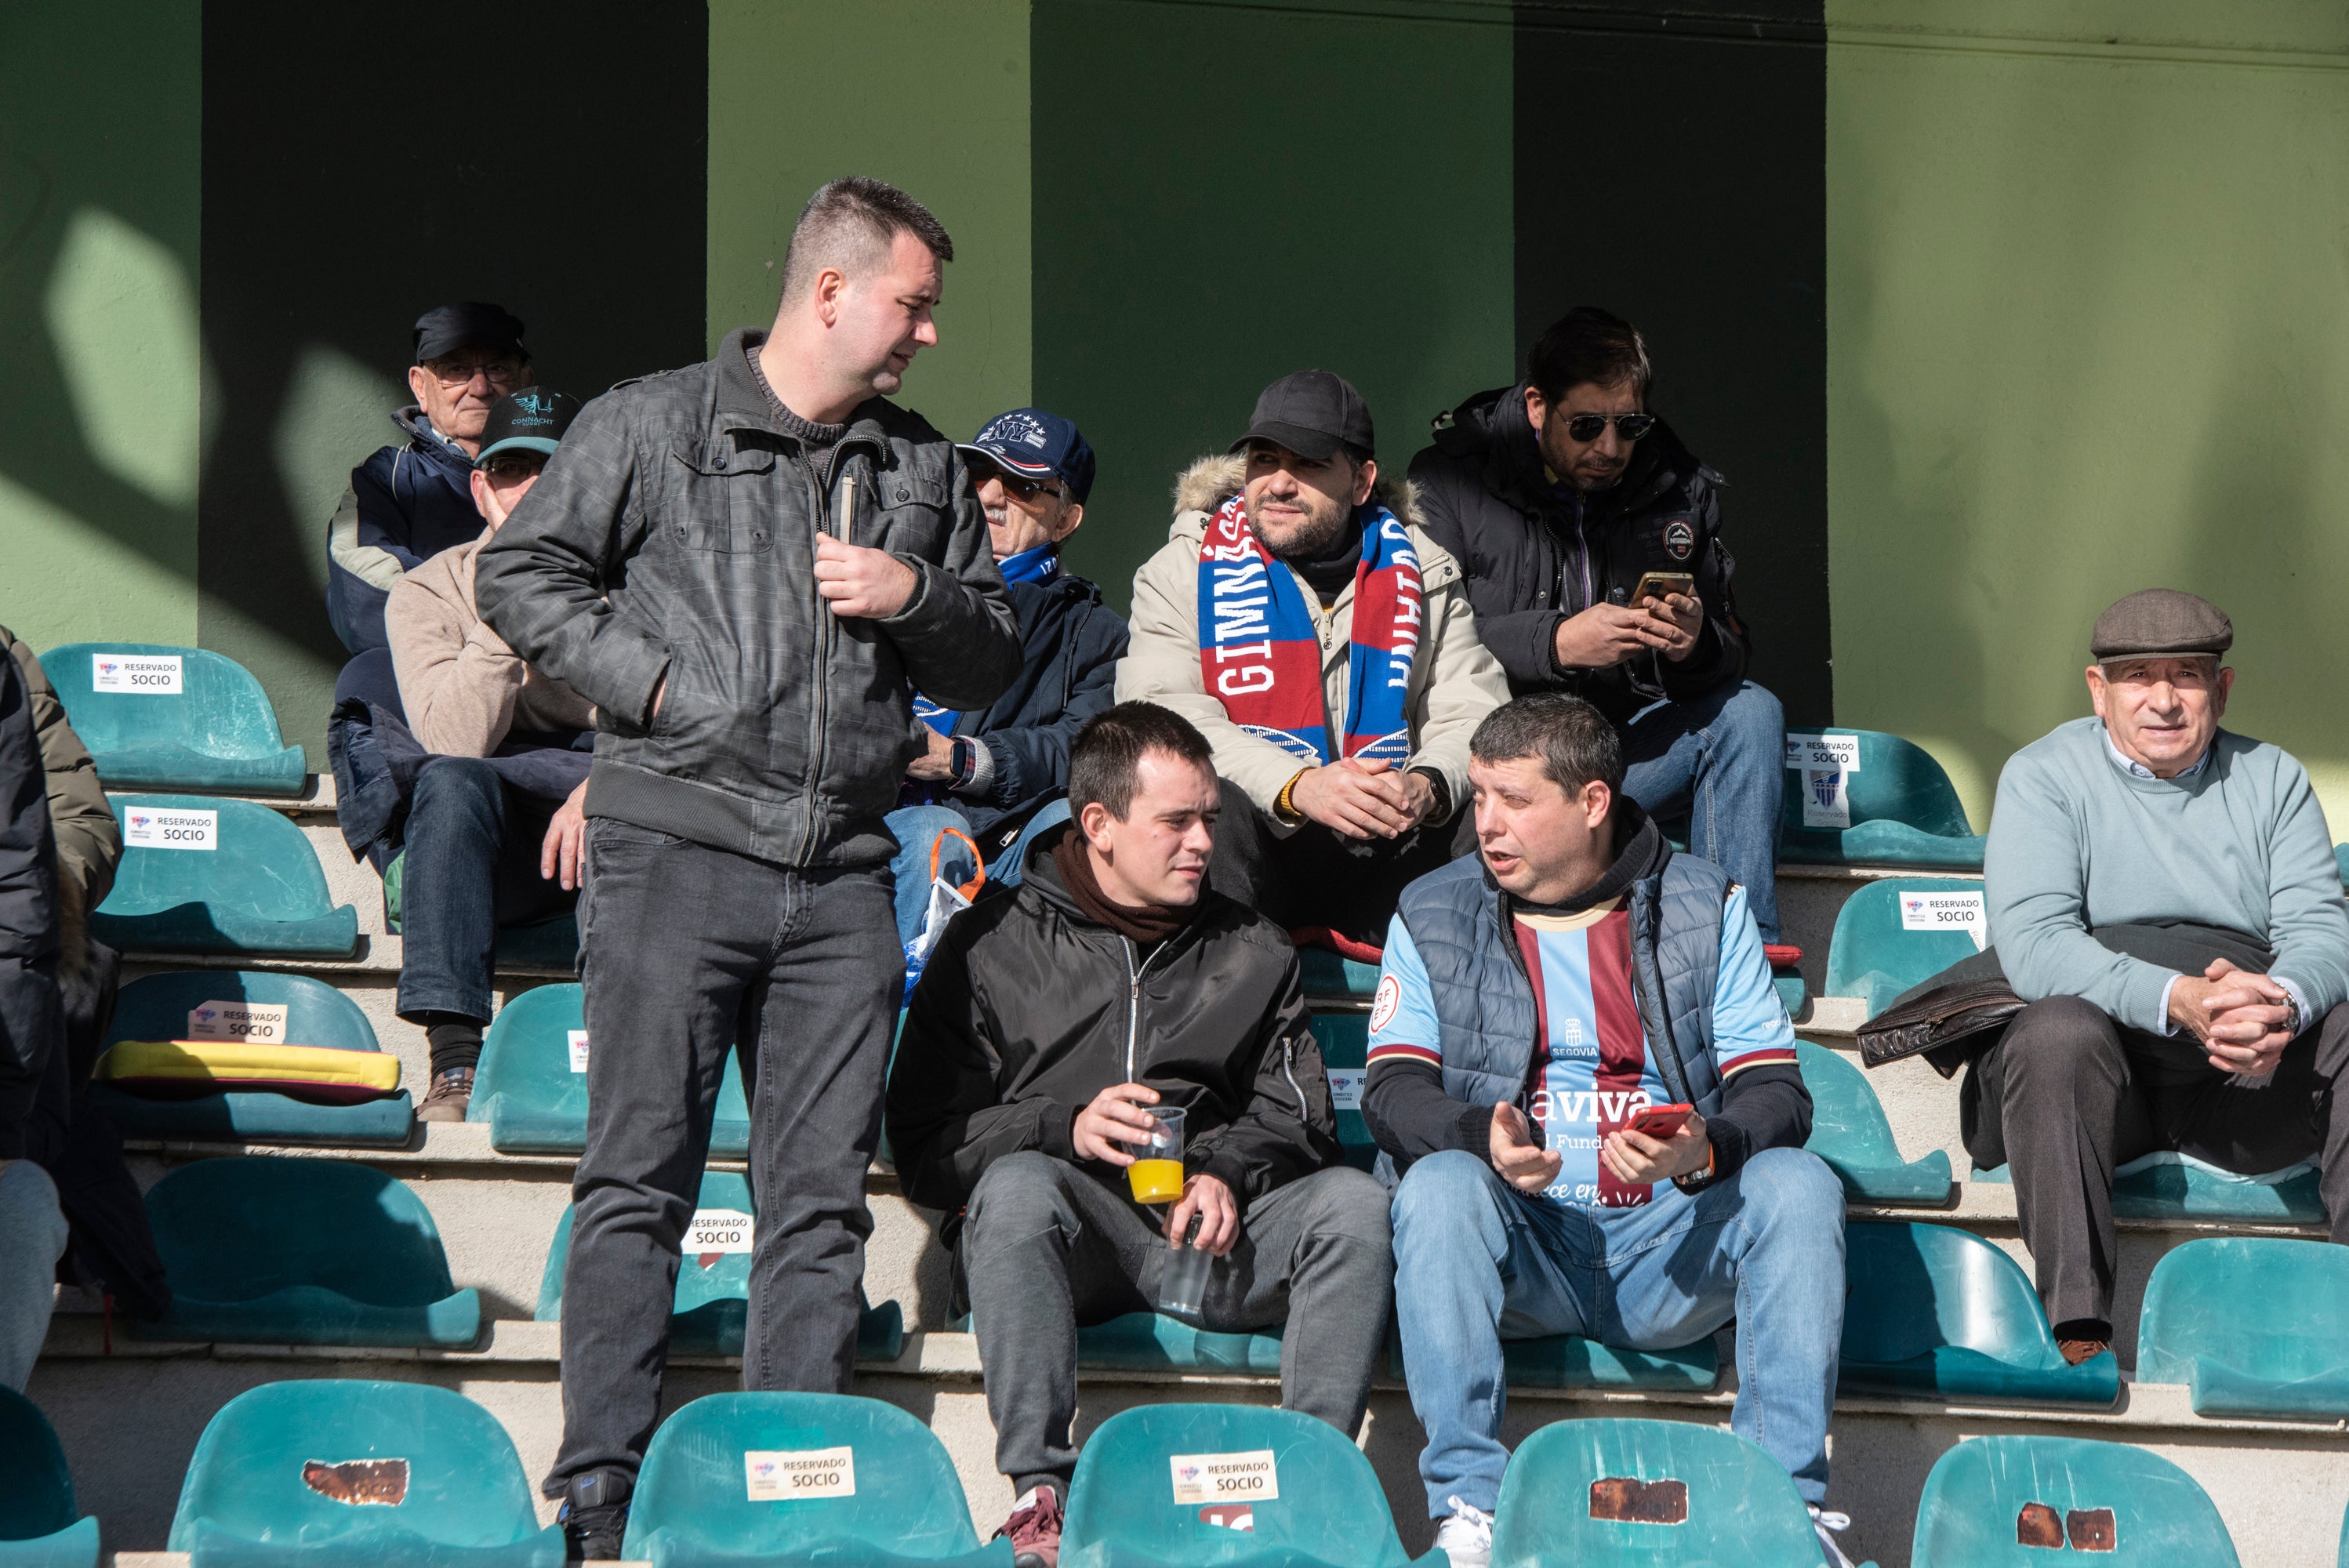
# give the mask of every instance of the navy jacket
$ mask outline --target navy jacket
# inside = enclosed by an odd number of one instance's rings
[[[486,526],[470,489],[471,459],[435,436],[419,407],[411,405],[392,417],[409,438],[405,445],[383,447],[352,472],[351,486],[330,524],[328,610],[334,630],[351,653],[388,646],[383,614],[389,588],[407,571],[441,551],[473,541]]]

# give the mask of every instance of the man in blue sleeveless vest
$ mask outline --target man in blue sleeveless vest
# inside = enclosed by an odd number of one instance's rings
[[[1486,718],[1472,737],[1469,775],[1480,851],[1406,888],[1389,932],[1373,1012],[1363,1112],[1393,1181],[1397,1309],[1412,1400],[1428,1437],[1420,1471],[1453,1568],[1485,1568],[1503,1470],[1504,1339],[1571,1333],[1631,1349],[1685,1346],[1738,1320],[1739,1387],[1731,1424],[1785,1464],[1814,1514],[1829,1568],[1847,1563],[1831,1533],[1849,1522],[1821,1511],[1844,1299],[1843,1195],[1836,1176],[1804,1149],[1812,1110],[1745,891],[1711,862],[1677,853],[1621,789],[1622,743],[1597,707],[1559,693],[1516,698]],[[1651,1134],[1631,1124],[1654,1107],[1665,1125]]]

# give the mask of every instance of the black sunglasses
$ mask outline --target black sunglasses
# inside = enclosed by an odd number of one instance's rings
[[[1063,488],[1038,480],[1032,480],[997,465],[989,465],[989,469],[1009,492],[1022,500],[1032,500],[1040,492],[1061,498],[1066,493]],[[980,474],[982,482],[986,475]]]
[[[1656,422],[1656,417],[1643,411],[1612,416],[1592,413],[1577,414],[1568,418],[1566,428],[1570,438],[1578,442],[1588,443],[1597,440],[1609,423],[1613,424],[1619,436],[1626,442],[1636,442],[1646,435]]]

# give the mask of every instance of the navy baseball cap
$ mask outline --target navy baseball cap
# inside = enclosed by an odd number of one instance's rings
[[[500,397],[489,409],[474,468],[485,467],[494,455],[510,450],[527,450],[551,455],[583,406],[574,397],[543,388],[530,387]]]
[[[523,323],[501,306],[484,302],[464,302],[429,310],[418,318],[413,328],[415,364],[420,365],[463,348],[472,347],[507,354],[524,361],[530,357],[523,343]]]
[[[1030,479],[1057,479],[1080,504],[1086,500],[1095,474],[1096,460],[1093,450],[1072,421],[1044,410],[1029,407],[999,415],[983,427],[972,442],[958,444],[958,449],[978,457],[1009,472]]]

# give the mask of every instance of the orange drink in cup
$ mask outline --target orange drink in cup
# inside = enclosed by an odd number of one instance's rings
[[[1131,1143],[1137,1158],[1128,1169],[1130,1185],[1135,1201],[1145,1205],[1179,1201],[1184,1188],[1183,1159],[1185,1112],[1181,1108],[1154,1106],[1138,1108],[1153,1120],[1146,1133],[1140,1130]]]

